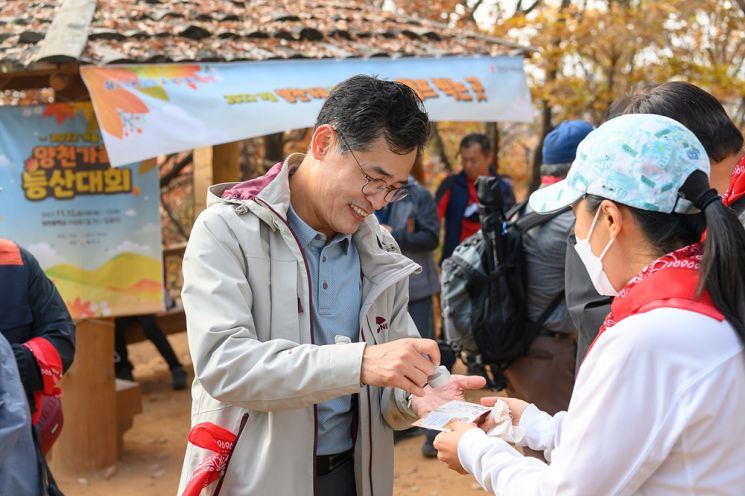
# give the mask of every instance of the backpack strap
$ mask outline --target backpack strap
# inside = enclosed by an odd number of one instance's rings
[[[515,226],[520,232],[524,233],[535,227],[539,226],[545,223],[570,210],[570,205],[554,212],[547,214],[541,214],[534,212],[527,214],[513,222]]]
[[[37,457],[37,461],[42,481],[42,491],[41,496],[64,496],[57,483],[49,467],[41,449],[39,433],[36,426],[31,426],[33,440]]]
[[[517,214],[524,210],[528,202],[528,200],[524,200],[521,202],[517,203],[512,207],[505,213],[505,217],[508,221],[510,219]]]

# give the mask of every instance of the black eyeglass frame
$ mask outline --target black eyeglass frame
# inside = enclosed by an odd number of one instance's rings
[[[409,195],[409,188],[405,186],[396,188],[387,184],[385,180],[371,177],[366,172],[364,168],[359,161],[344,137],[338,130],[333,129],[340,138],[342,142],[353,158],[360,171],[363,175],[365,182],[360,190],[367,196],[372,196],[385,190],[384,200],[388,203],[398,202]],[[371,192],[370,185],[374,186]]]

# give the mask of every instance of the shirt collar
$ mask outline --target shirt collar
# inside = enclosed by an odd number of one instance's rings
[[[326,236],[309,226],[294,210],[291,205],[288,210],[287,220],[290,226],[295,233],[302,247],[305,248],[310,245],[322,248],[326,243]],[[338,243],[345,256],[348,252],[349,248],[353,236],[336,233],[329,244],[330,246]]]

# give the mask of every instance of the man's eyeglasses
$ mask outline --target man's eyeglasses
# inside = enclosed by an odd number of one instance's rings
[[[384,200],[389,203],[398,201],[406,197],[409,193],[408,187],[397,187],[389,186],[384,180],[375,178],[368,175],[341,133],[337,130],[334,130],[341,139],[344,146],[348,149],[359,169],[363,175],[366,181],[362,188],[362,193],[369,196],[375,195],[385,191]]]

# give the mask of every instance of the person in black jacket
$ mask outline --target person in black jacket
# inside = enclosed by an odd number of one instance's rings
[[[42,396],[58,396],[56,384],[72,364],[75,350],[75,325],[57,289],[43,271],[35,257],[12,241],[0,239],[0,326],[0,332],[10,343],[16,360],[23,386],[29,401],[34,423],[39,420]]]
[[[625,114],[658,114],[678,121],[688,128],[701,142],[711,162],[711,185],[722,194],[727,188],[732,171],[742,156],[743,136],[730,119],[719,101],[707,92],[690,83],[676,81],[648,87],[615,101],[609,111],[608,119]],[[576,240],[573,234],[568,237],[565,264],[565,284],[567,307],[578,332],[576,369],[580,366],[604,319],[610,310],[612,298],[600,295],[596,292],[582,263],[574,248]]]
[[[421,273],[412,275],[409,279],[409,301],[408,310],[422,337],[434,340],[434,331],[432,295],[439,293],[439,278],[432,254],[438,243],[440,225],[433,196],[410,175],[406,186],[410,193],[403,200],[389,204],[375,213],[380,223],[390,231],[404,255],[411,259],[422,267]]]

